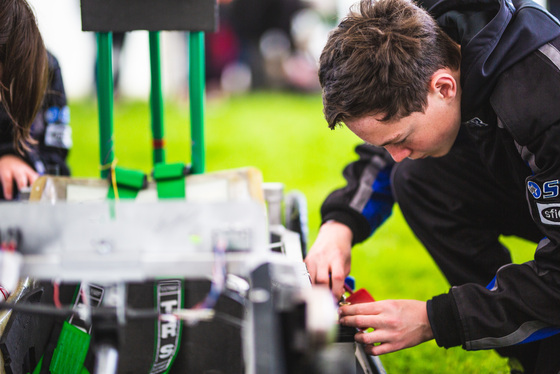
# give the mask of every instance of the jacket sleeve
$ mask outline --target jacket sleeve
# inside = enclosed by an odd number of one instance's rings
[[[428,313],[436,341],[441,346],[448,347],[460,345],[469,350],[496,348],[538,340],[560,332],[560,109],[557,103],[560,102],[560,70],[544,53],[542,49],[515,66],[502,77],[491,99],[492,104],[499,118],[498,127],[509,136],[515,147],[516,157],[520,158],[529,166],[532,173],[524,181],[526,196],[533,220],[543,233],[543,238],[538,244],[533,261],[521,264],[509,264],[499,269],[493,281],[486,287],[470,284],[453,287],[449,293],[435,297],[428,302]],[[548,51],[560,58],[557,47]]]
[[[390,215],[394,201],[391,190],[390,175],[394,162],[389,154],[382,148],[366,144],[356,146],[356,151],[359,156],[358,160],[347,165],[342,174],[347,182],[346,186],[332,192],[323,203],[321,209],[322,221],[335,220],[348,226],[353,231],[353,244],[361,242],[368,238]]]

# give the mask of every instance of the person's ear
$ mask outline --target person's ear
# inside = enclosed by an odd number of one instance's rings
[[[436,71],[432,76],[430,83],[430,91],[434,92],[444,99],[452,99],[456,97],[458,93],[459,89],[458,82],[458,78],[450,69],[444,68]]]

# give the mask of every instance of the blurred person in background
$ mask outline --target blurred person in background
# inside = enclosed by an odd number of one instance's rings
[[[228,92],[242,92],[254,89],[292,89],[306,91],[317,91],[319,87],[317,75],[317,65],[318,53],[313,53],[310,39],[316,38],[314,26],[324,23],[316,4],[303,0],[219,0],[220,19],[218,32],[206,34],[206,68],[207,86],[210,92],[221,90]],[[321,31],[325,40],[328,28],[324,27]]]
[[[205,62],[206,88],[210,95],[221,90],[222,86],[221,78],[224,71],[227,67],[237,62],[240,57],[240,43],[239,38],[234,29],[231,20],[231,4],[233,0],[218,0],[218,8],[219,12],[218,23],[218,29],[214,32],[205,33]]]
[[[72,145],[72,136],[70,123],[70,111],[68,106],[60,68],[57,60],[52,54],[48,53],[48,86],[40,108],[31,125],[29,134],[30,139],[24,141],[21,147],[14,145],[10,128],[14,125],[5,108],[0,107],[0,183],[2,187],[0,191],[0,199],[10,200],[18,197],[18,191],[31,185],[42,174],[59,175],[70,175],[70,171],[66,161],[69,150]]]
[[[50,146],[48,141],[42,142],[35,137],[41,132],[46,133],[46,129],[37,129],[45,124],[44,113],[45,105],[50,105],[49,100],[45,100],[45,92],[49,84],[57,91],[56,73],[60,76],[54,57],[49,58],[32,9],[25,0],[4,0],[0,12],[0,173],[0,199],[12,199],[18,189],[31,185],[41,172],[46,172],[51,162],[58,163],[59,156],[46,156],[43,162],[38,155],[45,148]],[[64,92],[52,92],[52,101],[58,103],[65,102]],[[53,141],[59,144],[59,138],[66,136],[52,128]]]

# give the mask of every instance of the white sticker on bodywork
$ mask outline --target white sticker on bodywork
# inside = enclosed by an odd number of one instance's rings
[[[52,123],[47,126],[45,134],[45,144],[52,147],[67,149],[71,148],[73,143],[72,140],[72,130],[70,125],[64,124],[60,124]]]

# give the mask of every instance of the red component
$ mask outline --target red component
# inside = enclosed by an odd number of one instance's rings
[[[10,294],[7,289],[6,289],[2,286],[0,284],[0,292],[2,295],[4,299],[4,301],[7,300]]]
[[[352,304],[374,302],[375,300],[366,289],[362,288],[354,292],[344,300]]]
[[[153,148],[156,149],[163,149],[165,145],[165,140],[163,139],[153,139]]]

